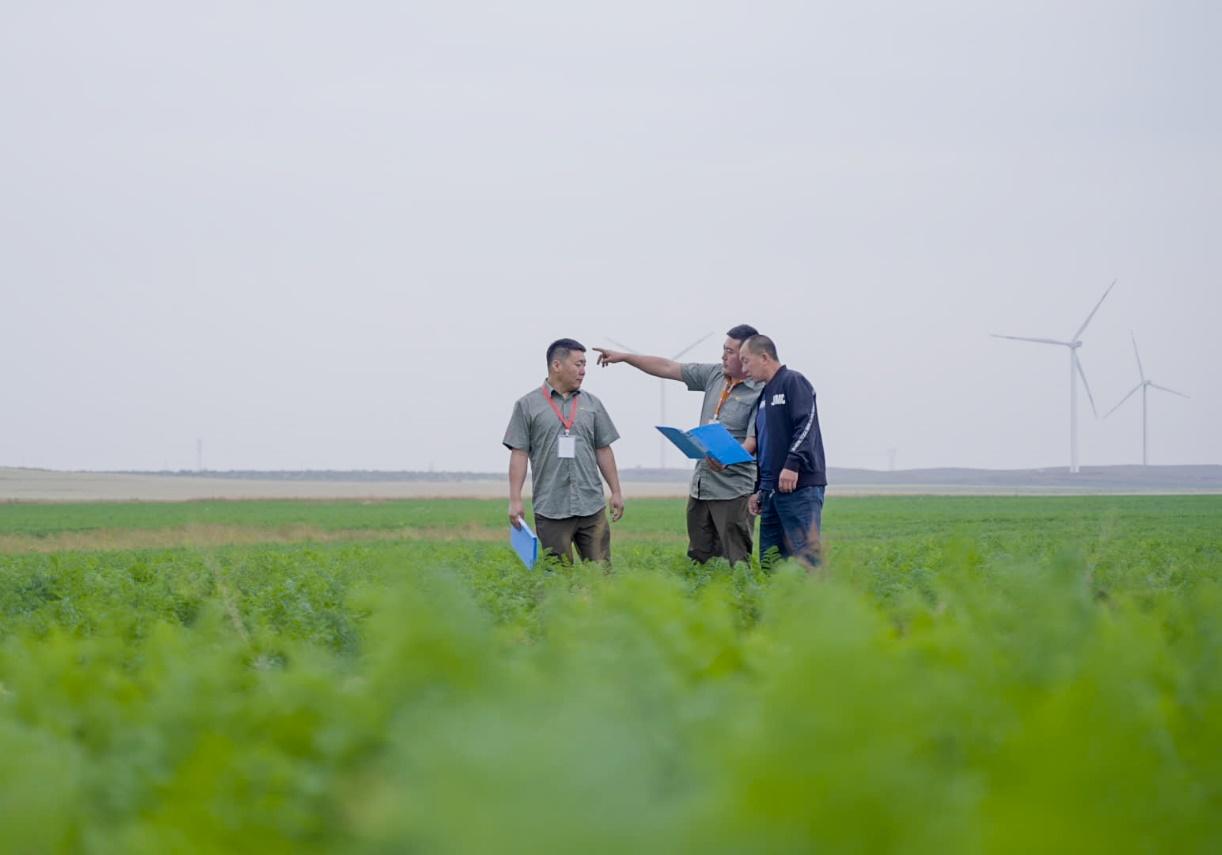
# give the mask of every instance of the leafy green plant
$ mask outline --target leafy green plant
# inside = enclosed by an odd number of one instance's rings
[[[401,537],[146,549],[33,551],[0,555],[0,847],[7,851],[795,851],[1215,851],[1222,845],[1222,584],[1217,538],[1222,504],[1211,496],[1180,500],[863,500],[829,504],[827,565],[818,573],[686,563],[680,533],[665,534],[679,503],[638,507],[638,529],[618,529],[613,568],[581,564],[527,573],[499,539]],[[489,511],[475,503],[446,512],[458,526]],[[286,503],[274,518],[308,517],[318,509]],[[41,531],[54,531],[56,508],[39,508]],[[266,506],[257,504],[249,523],[267,525]]]

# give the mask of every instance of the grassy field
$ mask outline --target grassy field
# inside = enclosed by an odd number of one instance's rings
[[[614,565],[523,570],[504,543],[503,501],[209,502],[174,504],[0,505],[0,851],[866,851],[1222,851],[1222,498],[831,498],[825,513],[827,563],[821,574],[691,565],[684,558],[682,501],[638,500],[614,529]]]

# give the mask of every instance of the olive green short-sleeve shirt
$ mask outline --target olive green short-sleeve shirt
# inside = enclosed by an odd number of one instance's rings
[[[535,514],[551,519],[593,515],[605,506],[604,491],[595,453],[597,449],[610,446],[620,436],[600,400],[583,389],[565,397],[546,382],[515,402],[503,442],[510,450],[523,450],[528,453],[532,478],[532,501]],[[571,458],[558,457],[558,440],[564,429],[556,412],[549,403],[549,399],[559,407],[565,419],[569,419],[575,404],[578,412],[570,432],[575,438],[575,456]]]
[[[714,472],[703,459],[698,461],[694,470],[689,493],[692,498],[710,500],[722,500],[738,498],[753,492],[756,478],[756,464],[752,462],[732,465],[719,472]],[[755,434],[754,413],[763,384],[748,378],[735,385],[716,418],[739,443]],[[686,363],[681,366],[682,378],[690,391],[704,392],[700,420],[701,426],[713,421],[721,395],[728,381],[721,364]]]

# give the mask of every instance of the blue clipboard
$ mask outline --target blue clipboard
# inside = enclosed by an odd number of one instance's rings
[[[510,545],[528,570],[533,569],[538,559],[539,549],[539,543],[538,538],[523,518],[519,518],[521,528],[514,528],[511,524],[509,532]]]
[[[676,428],[663,426],[657,426],[658,430],[665,436],[689,458],[694,459],[702,459],[706,456],[706,452],[690,438],[688,434]]]
[[[702,459],[707,456],[711,456],[721,464],[726,466],[740,463],[754,462],[754,458],[731,435],[720,422],[711,422],[705,425],[686,431],[666,426],[657,426],[658,430],[691,459]]]

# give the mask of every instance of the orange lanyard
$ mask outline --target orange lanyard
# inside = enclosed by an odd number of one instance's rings
[[[569,418],[566,420],[561,409],[552,398],[548,391],[546,384],[541,387],[541,393],[545,398],[557,416],[567,436],[575,421],[579,407],[579,403],[575,392],[572,401],[573,405]]]
[[[742,381],[740,380],[731,380],[727,378],[726,383],[714,412],[713,419],[716,422],[719,418],[719,414],[722,407],[729,397],[733,389]]]

